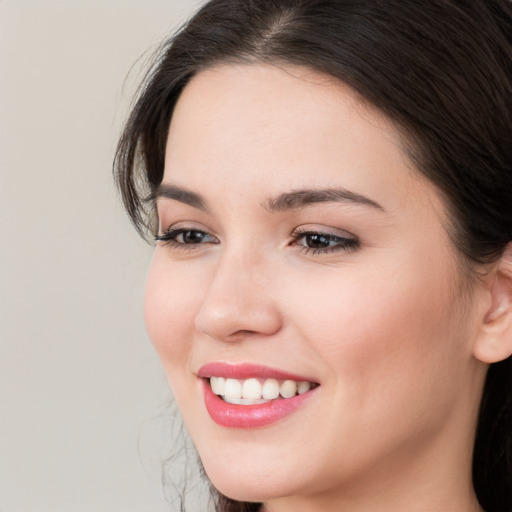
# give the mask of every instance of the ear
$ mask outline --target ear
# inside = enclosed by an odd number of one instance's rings
[[[512,355],[512,241],[506,247],[488,291],[490,295],[490,305],[484,316],[479,334],[474,347],[474,354],[476,358],[485,363],[494,363],[505,359]]]

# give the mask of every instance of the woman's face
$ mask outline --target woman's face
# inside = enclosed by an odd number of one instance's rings
[[[148,278],[145,311],[148,333],[162,361],[171,386],[209,477],[220,491],[236,499],[281,503],[301,495],[301,500],[359,496],[361,490],[392,493],[394,481],[406,486],[432,470],[467,476],[459,464],[468,462],[483,372],[471,353],[476,324],[458,270],[458,261],[445,227],[446,213],[438,192],[411,166],[394,127],[341,84],[308,69],[254,65],[222,66],[199,73],[184,90],[173,115],[167,145],[165,171],[157,202],[161,239],[157,244]],[[213,392],[209,377],[222,377],[215,380]]]

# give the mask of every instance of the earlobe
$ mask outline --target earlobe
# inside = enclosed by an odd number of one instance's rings
[[[490,305],[484,316],[479,334],[474,347],[474,354],[476,358],[485,363],[491,364],[505,359],[512,355],[512,241],[506,247],[488,292],[490,296]]]

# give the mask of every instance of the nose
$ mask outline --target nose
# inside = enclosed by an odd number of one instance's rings
[[[275,299],[275,282],[271,279],[270,266],[263,264],[262,258],[258,259],[253,255],[240,252],[231,256],[227,255],[217,262],[212,278],[205,292],[204,298],[195,319],[196,329],[211,338],[225,342],[234,342],[243,340],[250,337],[269,336],[278,332],[281,327],[281,315]]]

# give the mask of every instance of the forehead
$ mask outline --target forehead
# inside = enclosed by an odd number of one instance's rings
[[[331,77],[306,68],[282,67],[260,64],[224,65],[203,71],[194,77],[184,90],[176,106],[171,123],[167,145],[164,181],[195,189],[239,195],[248,190],[253,194],[275,195],[281,193],[283,189],[340,186],[368,196],[386,194],[396,202],[404,200],[403,189],[416,181],[430,194],[432,188],[414,168],[404,152],[399,133],[385,116],[360,99],[352,89]]]
[[[374,135],[400,145],[400,137],[390,122],[374,108],[364,101],[349,87],[330,76],[302,67],[280,67],[256,63],[243,65],[221,65],[201,72],[193,77],[180,96],[173,115],[170,130],[170,143],[175,136],[177,128],[191,139],[207,132],[210,137],[201,143],[214,143],[223,147],[222,143],[245,142],[265,144],[267,149],[272,139],[279,145],[292,144],[300,137],[306,137],[311,144],[323,141],[327,144],[334,135],[341,135],[348,139],[358,137],[364,129],[364,135],[369,136],[367,123],[373,124]],[[327,133],[332,135],[326,140]]]

